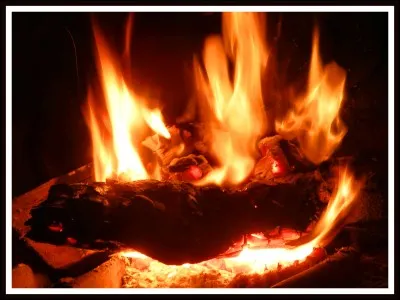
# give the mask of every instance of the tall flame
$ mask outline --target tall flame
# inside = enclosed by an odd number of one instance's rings
[[[167,138],[171,138],[163,121],[160,110],[150,110],[144,106],[145,100],[128,87],[125,79],[122,70],[118,68],[117,58],[108,47],[106,42],[98,27],[94,26],[94,34],[98,57],[97,67],[101,76],[101,80],[107,111],[106,113],[102,113],[95,105],[92,92],[88,96],[89,112],[88,122],[91,129],[95,172],[95,181],[104,181],[114,173],[118,175],[123,175],[125,180],[135,180],[146,179],[150,177],[145,168],[138,151],[138,146],[140,142],[136,138],[150,127],[153,131]],[[106,144],[101,134],[100,127],[100,120],[110,122],[110,132],[112,144]],[[129,43],[129,36],[132,29],[131,22],[132,18],[130,14],[127,25],[126,44]],[[124,55],[125,59],[129,61],[129,56],[127,52],[130,48],[127,44]]]
[[[89,89],[88,96],[88,102],[89,104],[87,116],[88,122],[90,125],[92,137],[93,151],[93,159],[95,175],[95,179],[98,181],[103,181],[112,174],[113,168],[112,158],[107,150],[105,142],[102,136],[100,126],[96,118],[91,104],[93,100],[93,94],[91,89]]]
[[[257,153],[256,148],[256,142],[265,129],[266,118],[263,106],[261,83],[261,76],[268,59],[268,54],[264,40],[265,24],[264,15],[253,13],[223,13],[223,39],[219,36],[211,36],[205,41],[203,56],[206,73],[202,70],[199,63],[195,61],[195,72],[197,86],[207,100],[208,108],[203,115],[204,122],[209,125],[208,129],[212,136],[211,150],[222,166],[210,173],[201,183],[204,184],[209,182],[238,184],[250,174],[254,166]],[[228,57],[233,59],[235,64],[233,83],[231,83],[228,68]]]
[[[319,32],[317,28],[314,31],[312,52],[308,82],[307,91],[305,96],[299,98],[295,103],[294,109],[290,111],[284,120],[280,122],[276,122],[276,129],[279,134],[288,139],[296,138],[305,156],[313,163],[318,164],[328,159],[340,144],[347,131],[347,129],[340,118],[339,113],[343,99],[346,76],[345,70],[340,67],[334,62],[329,63],[325,67],[322,63],[319,52]]]

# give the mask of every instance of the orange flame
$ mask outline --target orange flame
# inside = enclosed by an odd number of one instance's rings
[[[284,120],[280,122],[276,122],[276,131],[286,139],[296,138],[305,156],[313,163],[318,164],[328,159],[340,144],[347,131],[347,129],[340,118],[339,113],[343,98],[346,76],[345,70],[339,67],[334,61],[325,66],[322,64],[319,52],[319,31],[315,28],[313,38],[313,45],[307,91],[305,96],[296,101],[294,110],[290,111]]]
[[[100,133],[99,121],[101,113],[94,105],[94,100],[92,94],[89,95],[89,116],[88,121],[92,135],[95,176],[95,181],[104,181],[114,173],[118,175],[123,175],[125,180],[135,180],[146,179],[150,177],[145,168],[138,151],[138,145],[141,143],[136,138],[150,128],[155,132],[166,138],[170,138],[169,133],[163,121],[160,110],[150,110],[144,106],[145,101],[131,89],[127,86],[122,70],[117,68],[118,64],[116,58],[108,47],[104,38],[99,29],[94,25],[94,33],[96,46],[98,54],[98,69],[101,76],[101,81],[106,102],[107,113],[101,116],[102,120],[107,120],[111,126],[112,145],[107,145],[102,137]],[[127,25],[126,43],[130,42],[128,38],[132,29],[132,18],[130,14]],[[126,45],[125,50],[125,58],[129,58],[126,51],[129,51],[130,47]]]
[[[262,273],[266,267],[269,268],[276,267],[278,263],[283,266],[287,266],[295,261],[301,261],[311,254],[314,248],[325,246],[334,236],[339,226],[343,224],[354,206],[356,202],[357,197],[362,185],[361,181],[355,181],[353,175],[346,169],[342,170],[339,176],[339,182],[337,190],[331,199],[326,210],[319,220],[311,235],[313,237],[311,241],[293,248],[259,249],[245,249],[236,257],[232,259],[234,262],[251,266],[253,272],[258,273]]]
[[[212,171],[200,184],[212,182],[237,184],[243,181],[251,172],[254,166],[257,154],[256,145],[257,139],[262,135],[266,125],[266,118],[263,103],[261,85],[261,76],[268,59],[268,54],[264,40],[265,24],[264,15],[253,13],[238,13],[223,13],[223,39],[219,36],[210,36],[205,42],[203,56],[206,74],[202,70],[199,63],[195,60],[195,68],[196,82],[200,92],[207,98],[208,108],[203,115],[204,122],[209,125],[208,129],[212,136],[211,150],[219,161],[221,168]],[[228,68],[228,57],[232,58],[235,63],[233,85],[230,80]]]
[[[113,173],[113,167],[112,158],[107,150],[104,140],[102,136],[100,127],[92,108],[93,95],[91,89],[89,89],[88,96],[88,112],[86,115],[88,123],[91,129],[91,133],[93,148],[93,159],[95,176],[95,180],[99,181],[103,181]]]
[[[162,116],[160,110],[156,109],[152,110],[152,111],[144,109],[142,112],[144,118],[148,125],[152,130],[165,138],[170,139],[171,137],[170,133],[165,125],[162,120]]]

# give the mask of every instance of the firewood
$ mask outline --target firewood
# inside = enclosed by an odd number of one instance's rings
[[[332,255],[322,262],[315,266],[275,285],[272,287],[279,288],[339,288],[352,287],[356,285],[358,280],[361,278],[359,273],[360,255],[354,248],[348,247],[340,249],[337,253]]]
[[[133,248],[162,262],[176,264],[189,262],[194,263],[214,257],[226,251],[233,242],[241,238],[244,234],[262,231],[280,226],[304,231],[310,222],[316,218],[324,205],[318,198],[318,189],[320,178],[316,172],[288,177],[284,183],[253,182],[242,188],[223,188],[216,186],[199,187],[191,184],[182,182],[147,180],[125,183],[62,184],[53,186],[50,190],[47,200],[31,211],[32,218],[28,222],[31,227],[29,237],[35,240],[46,240],[52,243],[63,243],[68,238],[74,238],[77,247],[87,246],[92,249],[104,244],[96,241],[106,241],[109,248],[112,244],[117,251],[126,248]],[[53,223],[61,223],[63,228],[59,231],[48,230]]]
[[[125,264],[123,260],[117,256],[112,256],[109,260],[98,266],[94,269],[84,274],[74,278],[70,277],[62,278],[55,284],[55,287],[86,288],[121,288],[122,278],[125,272]]]

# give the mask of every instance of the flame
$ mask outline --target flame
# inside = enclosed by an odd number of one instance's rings
[[[166,138],[170,138],[170,135],[164,123],[160,110],[157,109],[151,110],[144,106],[145,100],[134,92],[127,84],[127,80],[124,78],[123,71],[118,67],[117,56],[112,53],[98,27],[94,25],[94,31],[95,41],[98,57],[97,67],[101,76],[101,80],[106,106],[106,112],[104,113],[96,107],[92,92],[88,95],[89,113],[86,113],[92,137],[95,174],[95,181],[104,181],[113,174],[122,175],[125,180],[137,180],[151,178],[148,173],[140,156],[138,149],[140,142],[138,138],[150,128],[155,132]],[[130,15],[127,24],[126,43],[124,56],[127,61],[130,61],[128,53],[130,49],[129,42],[129,38],[132,28],[132,15]],[[107,144],[102,136],[99,124],[101,120],[105,123],[109,123],[109,134],[111,137],[112,143]]]
[[[170,133],[165,125],[162,120],[162,116],[160,110],[156,109],[151,111],[144,109],[143,112],[143,116],[147,123],[153,131],[157,133],[165,138],[170,139],[171,137]]]
[[[258,154],[256,143],[267,128],[267,123],[262,94],[261,77],[267,64],[269,52],[265,40],[265,15],[257,13],[234,13],[223,13],[222,24],[222,36],[215,35],[207,38],[204,44],[203,55],[204,71],[198,60],[193,61],[196,84],[200,93],[207,100],[200,103],[201,117],[211,138],[210,151],[220,165],[195,184],[202,185],[211,183],[236,185],[242,182],[252,173]],[[96,180],[103,181],[113,175],[124,175],[127,180],[135,180],[153,178],[153,174],[148,174],[139,152],[140,139],[149,128],[166,139],[170,139],[171,135],[164,123],[160,109],[150,109],[145,106],[146,100],[134,92],[127,83],[131,82],[130,73],[119,68],[117,56],[112,53],[99,29],[94,25],[95,42],[98,54],[98,65],[107,111],[102,112],[92,99],[89,103],[88,123],[91,129]],[[318,164],[328,159],[340,144],[347,130],[340,118],[339,113],[343,97],[346,74],[344,70],[333,62],[324,66],[319,55],[319,34],[317,28],[314,32],[310,69],[306,94],[296,99],[294,107],[282,121],[275,123],[277,132],[287,139],[297,138],[302,151],[311,162]],[[125,46],[122,60],[129,66],[133,15],[130,14],[126,25]],[[229,69],[230,61],[234,66],[233,79],[231,80]],[[280,172],[280,165],[273,165],[274,174]],[[110,142],[104,142],[108,132]],[[107,132],[101,131],[102,127],[107,128]]]
[[[323,66],[319,52],[319,30],[316,28],[313,35],[313,43],[310,67],[307,90],[305,96],[299,98],[295,103],[294,109],[288,113],[284,120],[276,123],[276,131],[286,139],[296,138],[305,156],[313,163],[318,164],[328,159],[340,144],[347,131],[347,129],[340,118],[339,113],[343,99],[346,76],[346,71],[333,62]]]
[[[206,97],[208,107],[203,109],[203,119],[208,125],[208,129],[212,136],[211,152],[215,155],[221,166],[210,173],[200,184],[214,182],[219,184],[224,183],[237,184],[243,181],[251,172],[254,166],[257,155],[256,144],[257,140],[266,128],[266,118],[263,106],[261,83],[261,74],[267,63],[268,53],[265,43],[264,30],[265,22],[263,14],[251,13],[238,13],[223,13],[223,36],[211,36],[205,40],[203,55],[205,73],[201,68],[199,62],[195,60],[194,69],[197,86],[202,95]],[[235,64],[233,83],[231,83],[228,68],[228,58],[233,59]]]
[[[259,249],[252,249],[246,248],[236,257],[231,259],[236,263],[250,265],[253,273],[262,273],[266,268],[270,268],[278,265],[286,266],[296,261],[300,261],[304,259],[312,253],[313,249],[326,246],[329,241],[333,238],[339,226],[343,224],[354,206],[356,202],[357,197],[362,185],[361,181],[356,181],[347,168],[340,171],[338,188],[329,203],[324,213],[319,220],[311,235],[313,237],[311,241],[293,248]]]
[[[165,265],[138,252],[134,251],[119,253],[120,256],[140,259],[147,263],[147,272],[157,274],[162,277],[166,278],[170,278],[178,274],[186,275],[194,273],[205,273],[211,270],[220,272],[231,278],[237,274],[262,274],[267,270],[274,270],[280,267],[288,267],[292,265],[296,262],[303,262],[317,249],[326,246],[332,237],[333,238],[339,226],[343,224],[357,202],[357,196],[362,186],[362,181],[356,181],[350,171],[346,167],[340,171],[337,188],[330,201],[325,211],[312,232],[309,239],[299,246],[293,247],[286,246],[284,240],[273,246],[271,242],[267,242],[272,246],[266,246],[266,238],[260,234],[253,234],[249,236],[253,239],[235,257],[216,258],[197,264],[184,264],[180,266],[175,266]]]
[[[96,118],[93,111],[91,104],[93,100],[92,90],[89,88],[88,97],[88,113],[87,120],[88,118],[88,123],[91,129],[91,133],[93,148],[93,157],[95,176],[96,181],[104,181],[107,177],[111,176],[113,170],[112,159],[110,156],[104,141],[102,137],[100,127]]]

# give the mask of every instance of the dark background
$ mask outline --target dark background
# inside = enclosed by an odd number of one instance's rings
[[[86,13],[12,13],[12,161],[13,197],[28,191],[48,180],[77,168],[91,161],[91,141],[82,113],[82,106],[85,102],[87,88],[96,76],[95,70],[90,15]],[[313,24],[318,21],[321,33],[321,50],[324,61],[334,60],[348,71],[346,90],[347,94],[342,116],[350,129],[337,155],[363,155],[378,163],[387,184],[388,120],[388,18],[386,13],[270,13],[268,17],[268,42],[275,45],[274,54],[276,65],[275,79],[281,87],[306,78],[311,48],[311,39]],[[200,53],[204,36],[220,32],[220,13],[139,13],[134,16],[132,43],[132,68],[135,88],[139,91],[151,92],[164,102],[163,112],[168,123],[172,123],[184,108],[193,91],[191,73],[193,54]],[[124,28],[128,13],[108,13],[95,15],[115,49],[122,52]]]

